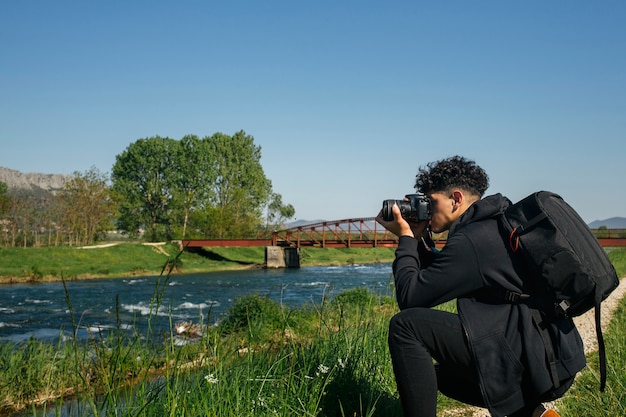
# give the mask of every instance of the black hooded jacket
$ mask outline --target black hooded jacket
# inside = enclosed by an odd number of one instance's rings
[[[452,225],[444,248],[435,255],[427,249],[423,242],[408,236],[400,237],[393,267],[397,299],[400,309],[415,307],[432,307],[457,298],[457,307],[476,365],[484,401],[493,416],[504,416],[521,408],[529,401],[546,401],[558,396],[570,385],[573,378],[585,365],[585,357],[581,338],[571,319],[548,322],[556,356],[559,379],[564,382],[564,389],[553,395],[553,384],[547,364],[545,348],[540,334],[533,322],[531,311],[527,305],[506,303],[494,296],[494,290],[504,289],[520,292],[527,289],[517,261],[512,257],[498,228],[497,216],[503,212],[511,201],[497,193],[477,201]]]

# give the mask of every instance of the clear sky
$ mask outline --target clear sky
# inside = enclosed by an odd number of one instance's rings
[[[588,221],[626,215],[625,165],[626,161],[626,2],[621,0],[439,1],[184,1],[3,1],[0,7],[0,166],[25,172],[69,174],[94,168],[109,174],[117,156],[137,139],[158,135],[179,139],[188,133],[201,136],[245,130],[262,149],[261,163],[276,192],[296,208],[296,220],[330,220],[377,215],[383,199],[398,199],[412,192],[416,170],[427,162],[459,154],[473,159],[488,171],[492,183],[487,193],[501,192],[515,201],[540,188],[558,192]]]

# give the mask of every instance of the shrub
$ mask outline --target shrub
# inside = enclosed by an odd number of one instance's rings
[[[283,321],[283,309],[279,304],[269,298],[256,294],[236,298],[226,314],[226,318],[219,324],[219,328],[222,333],[232,333],[245,330],[249,330],[253,327],[255,328],[264,327],[273,330],[281,328]]]
[[[343,308],[356,307],[364,307],[377,304],[376,297],[364,287],[356,287],[351,289],[345,290],[335,296],[331,302],[332,306],[342,306]]]

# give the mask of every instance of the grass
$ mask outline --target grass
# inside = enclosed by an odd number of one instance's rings
[[[118,276],[159,274],[169,255],[176,255],[178,249],[173,245],[166,245],[160,248],[164,253],[153,247],[136,244],[125,243],[110,247],[93,249],[82,249],[74,247],[7,248],[0,248],[0,274],[6,282],[9,278],[14,281],[29,280],[53,280]]]
[[[328,265],[339,265],[380,262],[390,262],[394,260],[395,248],[389,248],[380,247],[376,248],[300,248],[301,266]],[[206,254],[207,253],[225,260],[239,262],[243,264],[264,264],[264,247],[244,247],[240,248],[222,247],[203,248]]]
[[[608,415],[619,416],[626,416],[626,376],[623,371],[626,367],[626,340],[625,336],[626,324],[626,304],[623,300],[613,318],[605,335],[607,359],[607,385],[604,392],[599,391],[599,383],[598,358],[596,353],[587,356],[588,365],[579,376],[573,387],[560,402],[559,409],[563,415],[582,416],[604,416]]]
[[[398,310],[391,295],[369,293],[365,288],[355,288],[294,310],[255,294],[236,299],[220,325],[208,327],[200,320],[194,324],[199,333],[183,337],[176,335],[174,322],[169,332],[148,335],[130,334],[117,329],[105,334],[93,334],[87,344],[70,338],[54,344],[33,339],[20,344],[0,343],[0,414],[11,415],[20,410],[29,410],[32,416],[44,416],[44,405],[60,416],[293,416],[401,416],[386,340],[388,320]],[[562,415],[626,415],[625,338],[626,308],[623,301],[606,334],[608,369],[607,391],[600,393],[595,352],[588,356],[589,365],[559,404]],[[615,249],[609,255],[621,277],[626,273],[626,249]],[[439,410],[456,409],[456,415],[470,415],[463,405],[439,395]],[[221,252],[230,257],[230,262],[243,262],[257,256],[256,251]],[[343,251],[341,263],[360,258],[350,251]],[[454,310],[452,303],[439,308]],[[159,303],[158,287],[153,302]],[[67,309],[72,312],[70,296]]]

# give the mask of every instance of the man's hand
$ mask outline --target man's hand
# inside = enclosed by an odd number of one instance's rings
[[[424,221],[417,223],[408,223],[402,216],[399,207],[395,203],[392,208],[393,220],[387,221],[383,220],[382,215],[382,209],[376,218],[376,221],[392,233],[399,237],[402,236],[411,236],[409,237],[421,236],[428,225],[428,221]]]

